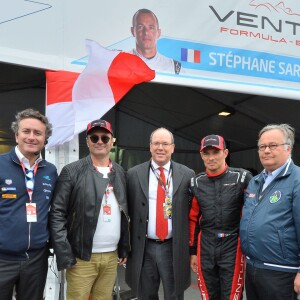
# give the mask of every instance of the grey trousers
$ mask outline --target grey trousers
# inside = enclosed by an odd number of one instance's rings
[[[184,294],[176,295],[175,291],[175,287],[173,267],[172,240],[168,240],[163,243],[159,243],[148,239],[146,245],[143,264],[141,272],[140,284],[138,294],[138,300],[159,300],[158,292],[161,281],[162,282],[164,294],[164,300],[184,300]]]

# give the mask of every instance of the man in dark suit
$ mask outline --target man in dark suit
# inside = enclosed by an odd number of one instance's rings
[[[164,128],[158,128],[150,135],[150,144],[151,160],[131,168],[127,173],[129,215],[131,219],[131,253],[128,259],[126,271],[126,281],[138,298],[143,300],[158,299],[158,293],[160,282],[162,281],[165,300],[180,300],[184,298],[184,290],[188,288],[190,284],[189,255],[189,229],[188,225],[189,203],[189,195],[188,190],[190,179],[195,175],[194,171],[170,159],[175,147],[172,133]]]

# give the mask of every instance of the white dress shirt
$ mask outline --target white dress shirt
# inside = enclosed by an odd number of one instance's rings
[[[157,178],[153,172],[151,168],[150,167],[149,174],[149,209],[148,228],[148,232],[147,234],[149,239],[159,239],[156,234],[156,214],[157,194],[157,190],[158,182]],[[163,166],[166,180],[167,180],[169,173],[171,165],[171,164],[170,160],[168,163]],[[171,238],[172,236],[172,219],[168,219],[168,234],[166,238],[167,239]],[[169,190],[169,195],[172,201],[173,187],[173,181],[171,176]],[[151,163],[158,175],[160,174],[159,167],[152,159]]]

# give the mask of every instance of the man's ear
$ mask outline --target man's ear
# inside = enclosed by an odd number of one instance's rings
[[[158,32],[157,39],[159,39],[161,35],[161,29],[158,29]]]
[[[227,155],[228,157],[229,151],[228,149],[224,149],[225,157],[226,159]]]
[[[131,27],[131,32],[134,37],[135,37],[134,28],[135,27]]]

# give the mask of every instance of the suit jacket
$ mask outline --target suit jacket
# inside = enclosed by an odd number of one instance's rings
[[[149,189],[149,178],[150,162],[145,162],[130,169],[127,173],[127,191],[129,215],[131,220],[131,253],[128,258],[126,270],[126,281],[136,295],[137,294],[143,261],[147,232],[149,205],[148,201]],[[190,276],[189,247],[189,224],[188,220],[190,196],[189,190],[190,179],[195,175],[194,171],[185,166],[172,161],[173,171],[172,179],[173,183],[172,212],[172,229],[173,265],[176,293],[181,295],[189,286],[191,281]]]

